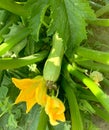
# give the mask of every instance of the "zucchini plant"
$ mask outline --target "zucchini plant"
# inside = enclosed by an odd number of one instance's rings
[[[100,1],[96,0],[39,0],[0,0],[0,130],[48,130],[97,130],[101,127],[93,121],[93,115],[101,119],[106,123],[109,123],[109,95],[107,91],[109,91],[109,52],[108,42],[109,40],[109,18],[108,14],[109,10],[109,0],[104,0]],[[100,128],[103,129],[109,129],[108,124],[106,128]]]

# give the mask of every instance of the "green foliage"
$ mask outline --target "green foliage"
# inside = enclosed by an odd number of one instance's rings
[[[37,41],[39,40],[39,34],[41,26],[43,22],[44,16],[48,6],[48,0],[39,0],[41,1],[37,0],[29,0],[25,6],[27,9],[28,7],[28,9],[31,13],[29,20],[29,27],[31,30],[31,34],[34,40]]]
[[[66,130],[70,130],[71,126],[70,126],[69,122],[65,122],[67,123],[62,123],[55,127],[54,126],[54,130],[61,130],[59,129]]]
[[[77,130],[81,129],[88,130],[99,130],[99,128],[95,125],[91,119],[93,114],[103,119],[104,121],[109,122],[109,97],[108,93],[104,91],[105,87],[109,86],[109,74],[108,76],[109,68],[109,53],[101,50],[102,47],[107,46],[105,41],[109,41],[108,38],[109,32],[108,28],[109,24],[109,18],[108,14],[109,10],[109,1],[107,0],[100,1],[96,0],[91,1],[83,0],[5,0],[0,0],[0,130],[34,130],[38,129],[53,130]],[[40,106],[36,104],[28,114],[25,113],[26,109],[26,106],[24,102],[18,104],[14,104],[15,101],[19,93],[19,91],[12,82],[11,78],[13,77],[21,79],[22,78],[33,78],[39,74],[43,76],[44,67],[50,53],[50,51],[53,46],[52,40],[53,36],[56,33],[56,31],[64,44],[64,50],[61,57],[62,63],[58,65],[59,69],[51,76],[50,74],[53,70],[51,64],[48,68],[47,75],[51,81],[51,77],[59,77],[57,79],[53,78],[54,83],[50,86],[53,90],[53,86],[57,86],[56,92],[59,98],[64,102],[66,109],[65,114],[66,120],[64,123],[60,122],[58,126],[53,126],[49,123],[49,119],[45,113]],[[98,82],[94,81],[90,76],[90,72],[94,72],[98,71],[103,75],[103,79]],[[54,57],[58,57],[58,59],[62,49],[59,49],[59,44],[56,44]],[[104,29],[105,34],[101,37],[99,30]],[[109,47],[105,47],[108,52]],[[50,58],[54,58],[52,57],[54,53],[53,52]],[[95,46],[96,42],[98,44]],[[99,50],[97,48],[99,45]],[[95,72],[95,77],[97,76]]]
[[[0,99],[4,98],[5,97],[6,97],[8,90],[8,88],[4,86],[0,87],[0,93],[1,91],[0,95]]]
[[[70,1],[58,0],[51,0],[50,3],[52,8],[50,9],[52,10],[51,15],[51,22],[50,26],[48,30],[48,35],[53,34],[56,30],[60,35],[61,38],[62,36],[65,46],[66,50],[67,48],[67,53],[68,57],[71,57],[72,50],[79,45],[82,41],[83,40],[87,38],[86,33],[87,35],[86,28],[86,24],[85,20],[91,19],[95,19],[95,15],[93,11],[90,7],[88,2],[84,2],[80,0],[74,0],[76,1],[68,0]],[[66,45],[67,44],[69,45]]]

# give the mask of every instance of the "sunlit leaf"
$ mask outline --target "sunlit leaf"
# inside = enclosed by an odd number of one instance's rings
[[[71,56],[72,50],[79,45],[82,41],[83,40],[87,38],[87,34],[86,27],[87,24],[85,20],[90,19],[95,19],[95,16],[93,10],[92,11],[89,5],[89,2],[88,2],[84,0],[52,0],[51,2],[50,0],[51,8],[51,12],[52,10],[51,17],[51,22],[50,26],[48,30],[48,35],[50,35],[54,33],[56,30],[64,40],[65,46],[65,47],[67,50],[67,54],[70,58]],[[68,45],[66,45],[67,43],[68,41]]]

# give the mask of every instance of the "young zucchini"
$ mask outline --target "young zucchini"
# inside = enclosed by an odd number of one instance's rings
[[[58,32],[57,34],[56,32],[53,37],[52,46],[52,48],[47,60],[46,61],[44,66],[43,75],[45,80],[47,81],[54,82],[52,83],[56,82],[60,74],[61,66],[61,64],[64,52],[64,47],[62,38],[59,38]]]

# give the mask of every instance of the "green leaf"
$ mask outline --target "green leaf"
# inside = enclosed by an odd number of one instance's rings
[[[67,123],[58,123],[60,124],[56,126],[55,125],[54,130],[70,130],[71,128],[71,126],[69,122],[65,122]]]
[[[17,129],[17,121],[15,120],[15,116],[13,114],[9,114],[7,113],[3,115],[0,119],[0,130],[19,130],[21,129]]]
[[[7,41],[3,43],[0,45],[0,56],[2,56],[4,54],[15,45],[21,41],[22,40],[29,35],[30,31],[28,28],[22,28],[21,30],[14,34],[15,35],[9,36],[11,37],[7,39],[9,40],[5,40]]]
[[[7,96],[9,96],[9,98],[11,101],[15,101],[16,97],[18,95],[18,92],[19,92],[17,88],[13,86],[12,81],[11,81],[11,78],[9,77],[10,73],[7,72],[7,75],[5,73],[3,77],[3,80],[2,80],[1,85],[2,87],[8,88],[8,93],[7,93]],[[5,91],[7,91],[6,89]],[[5,72],[6,73],[6,72]],[[6,92],[5,93],[6,93]]]
[[[8,120],[8,126],[10,130],[12,130],[14,127],[14,129],[17,128],[17,120],[16,122],[15,118],[13,114],[10,114]]]
[[[65,5],[64,1],[62,0],[52,0],[50,1],[51,9],[51,22],[47,33],[49,34],[47,35],[52,35],[53,33],[58,32],[60,36],[59,37],[63,38],[65,43],[68,41],[70,32],[69,28],[69,24],[68,15],[66,11],[67,11]]]
[[[68,53],[67,55],[70,56],[72,52],[73,49],[80,44],[82,40],[87,38],[86,33],[86,25],[87,25],[85,20],[95,19],[95,15],[92,9],[90,8],[89,3],[89,2],[82,0],[52,0],[51,2],[50,0],[51,10],[52,11],[51,18],[51,22],[50,26],[48,30],[48,35],[50,35],[57,31],[63,39],[65,44],[65,49],[66,47],[66,43],[68,42],[68,46],[67,45]],[[70,41],[69,43],[68,40]]]
[[[23,28],[23,26],[20,22],[17,26],[17,24],[14,24],[10,27],[8,28],[10,29],[9,33],[4,35],[3,38],[4,38],[4,42],[5,42],[11,38],[9,37],[12,37],[13,36]]]
[[[3,86],[1,87],[0,88],[0,99],[3,98],[5,98],[7,94],[8,90],[8,88],[4,86]]]
[[[5,87],[9,87],[9,86],[11,83],[11,81],[9,77],[5,74],[4,73],[3,79],[1,85],[1,86]]]
[[[39,118],[40,114],[40,109],[39,105],[35,105],[29,113],[25,115],[22,115],[22,118],[20,119],[19,126],[22,127],[23,130],[36,130],[36,129],[38,125]]]
[[[64,130],[70,130],[71,129],[71,125],[67,123],[65,123],[64,126]]]
[[[37,41],[39,40],[39,34],[40,30],[44,17],[46,11],[48,6],[48,0],[29,0],[25,6],[25,7],[29,8],[28,9],[31,13],[31,17],[29,19],[29,27],[31,30],[31,34],[34,40]]]
[[[6,16],[4,17],[5,18],[5,21],[4,21],[5,23],[4,23],[4,26],[0,29],[0,41],[2,43],[3,41],[4,40],[3,35],[5,35],[8,34],[10,30],[9,27],[11,27],[13,25],[13,23],[15,23],[18,20],[18,17],[14,15],[11,14],[5,14],[5,15],[8,15],[7,17]],[[2,21],[1,21],[2,24]],[[2,20],[2,18],[1,19]],[[8,12],[9,13],[9,12]],[[6,17],[6,18],[5,17]]]
[[[39,41],[39,42],[34,41],[34,40],[31,36],[29,37],[28,37],[26,45],[24,54],[26,55],[30,55],[35,53],[39,51],[41,49],[42,49],[45,44],[43,41]]]
[[[0,130],[7,130],[6,125],[8,121],[9,115],[10,114],[7,114],[3,115],[0,119]]]

